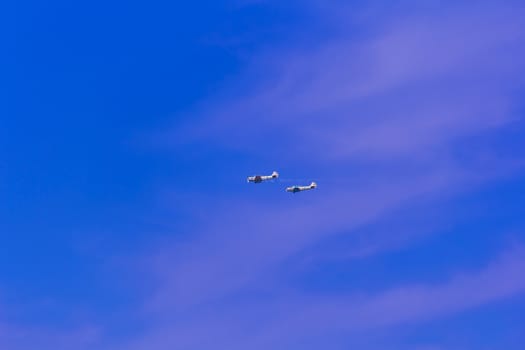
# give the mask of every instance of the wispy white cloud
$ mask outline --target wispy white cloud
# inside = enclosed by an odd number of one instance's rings
[[[456,314],[473,308],[525,294],[525,282],[521,277],[525,264],[525,251],[521,245],[506,251],[483,268],[473,271],[454,272],[450,278],[439,283],[400,285],[373,295],[361,294],[323,296],[302,294],[291,290],[274,297],[250,298],[247,302],[239,298],[235,303],[230,301],[222,304],[209,304],[204,308],[196,309],[182,321],[176,316],[131,341],[122,348],[137,350],[146,349],[165,350],[179,345],[187,349],[198,349],[216,346],[240,349],[248,347],[255,349],[286,349],[298,344],[308,344],[320,336],[336,337],[341,334],[363,337],[376,337],[376,329],[407,324],[418,324]],[[371,343],[369,349],[376,349]]]
[[[443,317],[522,293],[525,287],[518,277],[525,264],[522,248],[508,253],[482,270],[454,277],[437,285],[415,284],[393,286],[375,294],[358,293],[336,296],[310,295],[279,279],[282,268],[310,247],[342,231],[350,234],[363,225],[376,221],[393,210],[472,189],[489,181],[513,174],[523,165],[518,155],[509,154],[509,162],[488,155],[479,147],[457,156],[456,145],[466,139],[498,132],[518,121],[515,94],[523,82],[525,31],[521,25],[523,9],[504,4],[485,3],[473,7],[462,4],[432,12],[383,13],[380,21],[366,13],[349,15],[346,9],[339,11],[327,4],[322,10],[323,22],[333,18],[336,35],[313,46],[268,48],[255,57],[245,76],[240,76],[243,91],[232,98],[207,103],[188,124],[167,133],[179,146],[203,142],[259,156],[272,151],[260,146],[269,142],[280,150],[271,156],[294,163],[319,162],[341,169],[357,167],[365,179],[357,186],[326,183],[320,198],[314,194],[298,203],[243,200],[217,201],[212,214],[207,215],[207,225],[183,244],[165,245],[154,255],[152,269],[157,279],[157,290],[147,302],[147,313],[158,319],[156,331],[148,332],[129,348],[142,350],[152,344],[159,350],[182,344],[189,349],[221,345],[230,348],[289,348],[290,344],[317,334],[366,331]],[[354,254],[351,258],[376,254],[391,248],[387,244]],[[410,243],[388,241],[394,248]],[[333,171],[320,172],[327,179],[334,176]],[[352,30],[357,27],[365,28],[356,35]]]
[[[265,79],[254,82],[251,91],[234,100],[230,99],[214,104],[187,127],[181,127],[177,134],[177,142],[194,142],[199,139],[257,154],[268,150],[259,146],[270,141],[279,148],[280,156],[287,159],[305,159],[353,166],[356,158],[373,159],[374,167],[360,166],[360,172],[371,177],[357,188],[333,186],[323,189],[323,199],[316,198],[300,207],[290,207],[290,203],[264,203],[264,207],[249,201],[239,205],[217,203],[217,217],[207,218],[210,227],[203,230],[197,239],[179,248],[166,247],[157,258],[157,274],[163,286],[152,303],[153,308],[182,308],[226,296],[248,286],[283,262],[314,243],[340,230],[352,230],[410,202],[414,203],[423,198],[461,191],[513,172],[521,165],[521,160],[509,163],[486,157],[478,151],[468,159],[455,159],[454,148],[456,142],[471,136],[497,130],[515,120],[513,92],[523,82],[515,76],[525,70],[524,55],[525,31],[521,25],[522,9],[491,4],[474,7],[459,5],[449,11],[385,18],[380,24],[372,17],[359,23],[370,28],[365,36],[353,37],[348,26],[340,25],[338,35],[310,50],[289,48],[262,53],[251,69],[267,72]],[[408,158],[402,165],[391,161],[399,157]],[[387,176],[373,176],[379,167]],[[342,22],[344,17],[339,13],[334,18]]]
[[[360,227],[378,220],[394,210],[418,203],[424,203],[443,196],[444,192],[453,193],[469,190],[492,178],[502,176],[500,172],[493,173],[489,172],[474,175],[461,169],[449,168],[445,171],[428,173],[401,180],[391,178],[390,182],[362,188],[324,188],[322,197],[313,195],[297,204],[288,201],[268,203],[250,200],[236,202],[216,203],[214,212],[207,214],[206,224],[191,238],[182,243],[165,244],[154,253],[152,269],[159,283],[158,291],[147,307],[152,310],[163,311],[168,309],[183,310],[230,296],[257,285],[260,279],[278,271],[282,265],[325,239],[346,231],[349,236]],[[367,253],[355,254],[355,258],[410,244],[413,239],[407,239],[402,242],[385,239],[385,246],[377,246]],[[361,245],[357,242],[348,249],[363,249]],[[392,231],[388,230],[383,234],[391,235]]]
[[[263,53],[254,63],[252,70],[267,72],[263,81],[255,84],[252,94],[215,105],[201,117],[202,123],[199,127],[194,121],[177,134],[177,139],[188,140],[187,136],[212,140],[223,146],[239,148],[257,153],[257,145],[272,140],[290,157],[307,154],[317,160],[330,160],[360,156],[390,157],[397,155],[411,155],[439,147],[449,147],[454,140],[503,126],[514,120],[516,103],[511,95],[523,82],[518,78],[525,70],[525,53],[522,49],[525,38],[525,31],[521,25],[522,9],[509,6],[482,5],[477,7],[459,6],[448,12],[424,16],[401,15],[397,18],[385,18],[383,23],[361,24],[376,27],[372,34],[356,38],[347,27],[342,27],[340,35],[313,49],[287,49]]]
[[[470,137],[494,133],[516,121],[516,100],[513,93],[523,84],[525,31],[521,23],[524,9],[486,3],[474,7],[461,5],[435,12],[383,15],[381,23],[365,14],[357,18],[325,7],[323,21],[336,20],[337,35],[308,49],[295,47],[266,49],[254,59],[253,65],[240,78],[244,90],[235,97],[207,103],[188,124],[168,133],[170,140],[181,145],[203,142],[260,156],[271,151],[260,146],[270,142],[279,152],[278,158],[293,163],[328,163],[321,175],[327,179],[334,176],[331,166],[340,169],[357,168],[364,178],[358,185],[320,183],[320,190],[293,202],[287,197],[281,200],[234,198],[214,201],[206,208],[195,206],[190,209],[206,219],[200,227],[190,232],[184,242],[169,243],[155,248],[145,269],[149,277],[154,276],[154,292],[140,309],[153,327],[122,346],[125,350],[187,348],[288,348],[289,344],[317,334],[366,331],[443,317],[522,293],[525,286],[518,276],[525,267],[523,248],[514,249],[480,271],[454,276],[442,283],[397,285],[373,294],[361,293],[333,296],[311,295],[282,280],[279,271],[302,252],[323,240],[343,231],[350,235],[361,226],[376,221],[394,210],[465,191],[516,172],[523,165],[519,155],[509,154],[510,162],[489,157],[478,149],[459,158],[454,146]],[[378,253],[392,248],[376,245],[352,258]],[[366,27],[358,36],[351,31],[356,25]],[[390,241],[395,248],[401,243]]]
[[[441,284],[431,285],[413,285],[394,288],[370,297],[332,297],[328,299],[324,299],[317,305],[307,306],[307,315],[298,315],[296,321],[305,324],[305,320],[329,319],[335,321],[325,327],[329,330],[340,328],[358,331],[357,330],[408,322],[423,321],[465,310],[494,301],[521,294],[525,291],[525,281],[520,277],[525,265],[525,251],[521,245],[504,253],[485,268],[477,272],[463,273],[457,274],[448,281]],[[314,321],[317,330],[321,325]]]

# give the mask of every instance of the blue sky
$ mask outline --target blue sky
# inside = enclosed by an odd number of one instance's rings
[[[0,349],[158,350],[173,349],[382,349],[391,350],[520,349],[525,341],[525,193],[524,122],[525,51],[524,6],[518,1],[301,1],[230,0],[187,2],[22,2],[6,5],[2,17],[3,40],[0,142]],[[247,185],[246,176],[275,171],[282,175],[277,182]],[[313,182],[320,186],[314,191],[292,195],[283,190],[290,185]]]

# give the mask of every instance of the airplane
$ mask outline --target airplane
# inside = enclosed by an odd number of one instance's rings
[[[287,193],[288,192],[295,193],[302,191],[315,189],[317,186],[318,185],[314,182],[313,182],[308,186],[294,186],[286,188]]]
[[[275,179],[279,177],[279,174],[275,171],[274,170],[272,174],[267,176],[263,175],[259,175],[251,176],[247,178],[247,182],[260,183],[264,181]]]

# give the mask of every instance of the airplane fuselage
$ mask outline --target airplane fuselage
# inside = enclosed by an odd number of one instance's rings
[[[317,186],[318,185],[314,182],[313,182],[308,186],[293,186],[286,188],[287,193],[288,192],[295,193],[307,190],[311,190],[316,188]]]
[[[259,175],[251,176],[247,178],[247,182],[257,183],[261,183],[261,182],[278,178],[278,173],[274,171],[272,174],[273,175]]]

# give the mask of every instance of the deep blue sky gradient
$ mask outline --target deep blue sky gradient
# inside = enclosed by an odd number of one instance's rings
[[[435,287],[459,277],[483,271],[507,251],[515,251],[517,264],[524,267],[525,213],[525,180],[523,176],[524,88],[523,50],[516,49],[525,39],[524,31],[515,26],[516,38],[509,46],[497,46],[459,73],[452,69],[437,77],[422,74],[399,88],[387,86],[378,93],[348,101],[350,114],[330,102],[335,94],[321,80],[315,97],[329,102],[310,114],[295,110],[294,93],[282,93],[273,86],[309,88],[312,66],[323,64],[323,48],[371,41],[385,31],[381,22],[422,24],[431,19],[471,12],[483,19],[494,9],[524,11],[518,2],[475,2],[389,5],[385,2],[278,2],[241,0],[224,2],[24,1],[4,5],[2,30],[0,148],[0,349],[164,349],[179,343],[164,334],[184,334],[180,349],[242,348],[253,343],[255,348],[275,345],[289,349],[345,349],[352,345],[365,349],[520,349],[525,339],[524,287],[470,307],[454,307],[444,315],[419,317],[413,322],[388,324],[356,337],[353,330],[340,331],[335,313],[333,330],[309,336],[309,326],[297,322],[288,336],[274,331],[280,322],[264,312],[265,305],[283,321],[318,297],[322,306],[343,295],[363,305],[385,291],[412,285]],[[508,100],[510,124],[465,134],[462,123],[438,144],[394,152],[352,154],[349,158],[338,158],[329,141],[341,137],[330,127],[344,114],[356,119],[348,130],[361,132],[360,115],[388,124],[390,110],[448,97],[446,90],[457,91],[456,101],[470,105],[473,85],[480,89],[481,110],[488,94],[501,92]],[[456,165],[463,167],[458,182],[430,194],[425,191],[386,208],[361,224],[349,213],[348,225],[335,212],[360,208],[359,200],[370,191],[370,205],[381,199],[372,194],[399,181],[417,182],[422,174],[455,174]],[[289,220],[342,220],[324,230],[316,226],[315,239],[273,261],[266,249],[280,257],[279,246],[294,246]],[[247,186],[245,176],[280,170],[282,182]],[[317,179],[319,189],[292,197],[283,192],[284,186]],[[250,326],[234,328],[228,340],[215,335],[225,314]],[[201,282],[202,269],[225,263],[227,270],[209,274],[227,280],[224,294],[220,281]],[[180,275],[196,274],[195,290],[170,285]],[[303,135],[295,125],[311,127],[327,136],[318,142]],[[244,262],[256,280],[229,289],[230,279],[241,282]],[[268,249],[260,239],[267,226],[279,238]],[[156,295],[171,295],[189,299],[175,306]],[[240,237],[236,257],[230,257],[231,237]],[[286,124],[274,111],[280,108],[295,119]],[[167,314],[149,309],[158,301]],[[494,173],[501,167],[503,173],[480,178],[474,175]],[[211,343],[195,343],[194,339],[209,338]],[[96,330],[84,340],[85,328]],[[358,49],[354,62],[364,62]],[[367,67],[357,67],[358,73],[368,74]],[[397,137],[389,133],[377,141]],[[217,248],[217,257],[205,253]]]

